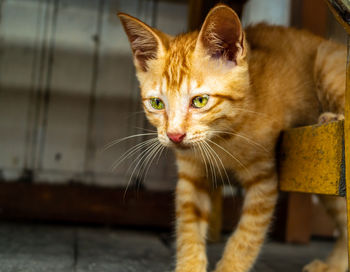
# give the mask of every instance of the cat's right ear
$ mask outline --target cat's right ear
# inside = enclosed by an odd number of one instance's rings
[[[148,68],[147,62],[160,56],[164,52],[166,44],[166,35],[155,29],[149,26],[136,18],[124,13],[119,13],[117,14],[121,21],[125,31],[128,37],[131,47],[133,53],[135,66],[142,71],[146,72]]]
[[[228,5],[220,4],[210,10],[204,22],[200,31],[196,45],[196,50],[202,52],[214,59],[219,59],[237,64],[239,60],[245,57],[247,47],[245,43],[244,33],[238,16]]]

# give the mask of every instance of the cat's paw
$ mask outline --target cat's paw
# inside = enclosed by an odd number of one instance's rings
[[[324,262],[320,260],[314,260],[314,261],[307,265],[303,267],[303,268],[302,272],[345,272],[330,266]]]
[[[344,115],[342,114],[337,114],[329,112],[325,112],[320,115],[318,119],[318,124],[323,124],[331,122],[340,120],[344,120]]]

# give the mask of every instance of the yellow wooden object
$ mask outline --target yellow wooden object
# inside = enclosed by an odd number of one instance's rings
[[[322,125],[318,125],[291,129],[283,133],[280,149],[280,152],[278,161],[279,165],[279,173],[280,189],[284,191],[289,191],[321,194],[334,195],[345,195],[345,184],[343,135],[344,133],[343,120]]]

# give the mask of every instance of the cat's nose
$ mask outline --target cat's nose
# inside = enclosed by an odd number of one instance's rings
[[[184,138],[185,138],[186,134],[187,133],[182,134],[184,133],[167,133],[168,138],[173,142],[176,143],[181,143]]]

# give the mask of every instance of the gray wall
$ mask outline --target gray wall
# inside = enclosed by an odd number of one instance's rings
[[[131,172],[126,173],[132,159],[111,172],[111,167],[125,150],[145,139],[141,137],[118,145],[104,152],[100,152],[107,143],[114,139],[141,132],[147,126],[141,111],[138,89],[128,41],[115,14],[119,11],[127,12],[154,26],[160,25],[163,30],[171,34],[186,31],[187,5],[182,2],[160,2],[156,5],[154,1],[98,0],[1,0],[0,33],[0,168],[3,176],[7,181],[16,180],[22,176],[24,169],[32,170],[34,182],[44,182],[61,183],[73,180],[91,184],[122,186],[128,182]],[[174,170],[172,157],[169,153],[166,158],[161,159],[158,167],[152,167],[145,185],[153,189],[167,189],[174,185]]]

